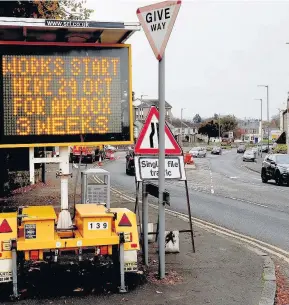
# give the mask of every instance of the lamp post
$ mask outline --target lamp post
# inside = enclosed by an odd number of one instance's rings
[[[269,123],[270,125],[269,118],[269,86],[267,85],[258,85],[258,87],[264,87],[266,88],[267,98],[267,113],[268,129],[268,153],[269,151],[269,136],[270,132]]]
[[[141,95],[141,100],[140,98],[141,102],[140,107],[140,112],[142,112],[142,119],[144,119],[143,115],[144,115],[142,106],[143,102],[143,97],[145,96],[149,96],[147,95]]]
[[[261,140],[260,138],[261,146],[261,150],[260,148],[261,152],[261,159],[262,157],[262,144],[263,136],[263,132],[262,128],[263,130],[262,123],[262,110],[263,106],[262,99],[256,99],[254,100],[259,100],[261,105],[261,111],[260,115],[261,113],[260,120],[260,136]]]
[[[287,104],[287,111],[286,118],[287,116],[286,122],[287,126],[286,127],[286,138],[287,150],[287,154],[289,154],[289,93],[288,91]]]
[[[183,110],[187,108],[181,108],[181,142],[180,140],[181,144],[182,147],[183,143],[183,131],[182,127],[183,123]]]
[[[219,131],[219,145],[221,142],[221,131],[220,118],[220,113],[218,116],[218,123],[219,127],[218,125],[219,129],[218,127]]]

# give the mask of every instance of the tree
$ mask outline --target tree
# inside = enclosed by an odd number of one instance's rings
[[[208,145],[210,141],[210,138],[214,137],[218,137],[219,135],[219,127],[218,123],[213,120],[208,121],[204,122],[200,125],[198,132],[200,133],[198,134],[203,134],[208,136]]]
[[[85,8],[86,0],[80,0],[76,1],[72,0],[54,1],[48,1],[33,0],[29,1],[0,1],[0,16],[10,17],[33,18],[53,19],[78,20],[88,19],[91,14],[93,10]]]
[[[220,123],[222,132],[224,132],[235,131],[236,127],[237,127],[238,123],[234,115],[228,115],[220,118]]]
[[[200,115],[198,114],[196,114],[193,119],[193,122],[196,123],[201,123],[202,121],[202,119]]]
[[[216,120],[220,119],[219,118],[219,114],[215,113],[214,114],[213,119]]]

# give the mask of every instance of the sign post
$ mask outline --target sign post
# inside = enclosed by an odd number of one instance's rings
[[[137,11],[137,15],[156,57],[159,62],[159,75],[158,79],[159,91],[159,113],[160,111],[159,120],[159,243],[158,241],[159,249],[159,275],[162,280],[165,276],[165,207],[163,201],[163,193],[165,189],[165,49],[178,13],[181,5],[181,1],[167,1],[140,8]]]

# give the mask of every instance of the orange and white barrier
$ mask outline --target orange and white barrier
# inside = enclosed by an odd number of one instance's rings
[[[114,152],[112,151],[111,151],[109,160],[110,159],[111,160],[115,160]]]
[[[102,166],[103,165],[102,162],[101,154],[99,157],[98,166]]]
[[[194,164],[194,161],[192,155],[188,153],[185,154],[184,163],[187,164]]]

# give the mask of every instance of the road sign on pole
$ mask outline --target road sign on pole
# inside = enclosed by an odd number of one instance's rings
[[[152,106],[150,110],[140,134],[135,146],[135,154],[140,154],[155,155],[153,154],[159,155],[159,113],[156,107]],[[181,155],[183,151],[175,139],[169,127],[165,123],[165,155]]]
[[[181,1],[166,1],[159,3],[140,8],[137,11],[137,15],[149,42],[157,59],[161,60],[165,51],[169,38],[181,5]]]
[[[159,62],[159,174],[158,184],[159,186],[159,235],[158,243],[159,253],[159,275],[160,279],[165,278],[165,207],[162,194],[165,190],[165,112],[165,49],[181,5],[181,1],[167,1],[140,8],[137,11],[137,15],[153,50],[155,55]]]

